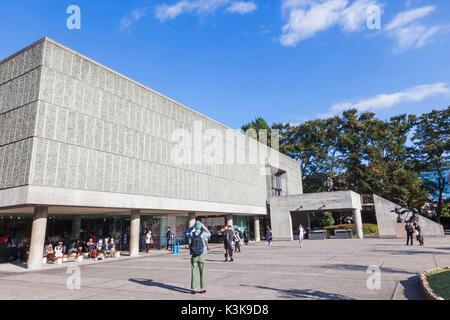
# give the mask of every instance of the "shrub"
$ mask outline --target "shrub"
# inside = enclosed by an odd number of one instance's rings
[[[324,229],[328,231],[331,236],[335,236],[335,230],[338,229],[351,229],[353,233],[353,236],[357,234],[355,225],[353,224],[344,224],[342,225],[326,226]],[[378,232],[378,226],[374,224],[363,224],[363,233],[364,235],[371,234],[377,234]]]
[[[331,212],[322,212],[320,213],[312,213],[310,216],[311,219],[311,223],[315,225],[319,225],[321,227],[332,226],[335,222]]]

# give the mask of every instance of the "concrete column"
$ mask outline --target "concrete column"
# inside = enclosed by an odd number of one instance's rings
[[[139,254],[139,248],[140,226],[140,211],[138,210],[132,210],[131,213],[130,234],[129,250],[130,256],[138,256]]]
[[[255,237],[255,241],[260,241],[260,217],[258,216],[254,216],[254,227]]]
[[[29,255],[27,264],[27,268],[32,270],[41,268],[42,263],[43,253],[45,244],[45,240],[47,223],[48,207],[35,207],[34,210],[32,228],[31,239],[30,244]]]
[[[81,216],[78,215],[74,217],[72,221],[72,238],[75,239],[79,239],[80,235],[81,223]]]
[[[196,221],[195,218],[195,214],[196,216],[195,212],[189,212],[188,215],[189,228],[194,226]]]
[[[359,209],[354,209],[353,212],[354,221],[357,232],[358,237],[359,239],[363,239],[364,238],[363,233],[362,219],[361,214],[361,210]]]
[[[227,225],[231,225],[229,226],[233,227],[233,216],[231,215],[227,215],[226,217],[226,221]]]

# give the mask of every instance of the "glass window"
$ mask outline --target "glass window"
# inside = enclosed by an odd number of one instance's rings
[[[275,196],[282,196],[282,177],[283,173],[282,172],[278,172],[272,176],[272,195]]]

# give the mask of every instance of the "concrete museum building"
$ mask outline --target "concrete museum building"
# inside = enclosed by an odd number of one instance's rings
[[[100,237],[114,237],[123,250],[129,250],[130,255],[138,255],[142,230],[152,229],[156,245],[165,246],[165,233],[168,226],[176,233],[177,239],[184,239],[184,232],[199,216],[215,235],[227,223],[240,228],[250,230],[255,240],[260,239],[260,218],[268,215],[268,200],[273,195],[302,194],[302,181],[299,163],[258,142],[164,96],[48,38],[44,38],[0,62],[0,236],[20,247],[30,269],[39,268],[42,262],[43,248],[47,241],[54,243],[61,240],[88,239],[93,235]],[[9,255],[5,243],[0,252],[0,262],[6,262]],[[220,150],[208,147],[213,139]],[[178,157],[174,153],[177,149],[182,150]]]
[[[265,224],[270,224],[274,240],[292,240],[297,224],[309,225],[309,213],[331,211],[352,212],[358,238],[363,239],[362,210],[367,205],[359,194],[349,191],[303,194],[301,170],[298,162],[276,151],[278,136],[272,135],[270,148],[264,143],[267,137],[256,139],[256,132],[239,133],[48,38],[44,38],[0,62],[0,263],[11,261],[11,257],[26,261],[29,269],[41,268],[44,244],[62,241],[69,244],[77,240],[87,240],[92,237],[113,237],[121,250],[128,251],[131,256],[138,256],[144,230],[152,230],[155,247],[165,247],[167,226],[174,232],[177,241],[185,241],[185,231],[199,218],[205,223],[213,234],[211,241],[219,241],[225,223],[241,230],[247,229],[254,240],[259,241]],[[402,237],[402,227],[396,223],[397,216],[391,212],[396,205],[374,195],[374,207],[381,237]],[[442,226],[422,217],[420,221],[426,236],[444,235]]]

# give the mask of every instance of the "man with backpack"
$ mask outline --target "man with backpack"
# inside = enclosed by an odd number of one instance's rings
[[[196,294],[197,293],[196,289],[197,281],[196,279],[198,270],[200,275],[200,281],[201,291],[198,292],[202,294],[206,293],[206,280],[205,267],[207,250],[206,241],[211,235],[208,229],[200,221],[196,221],[194,227],[192,227],[187,231],[186,235],[190,240],[191,268],[191,294]]]

